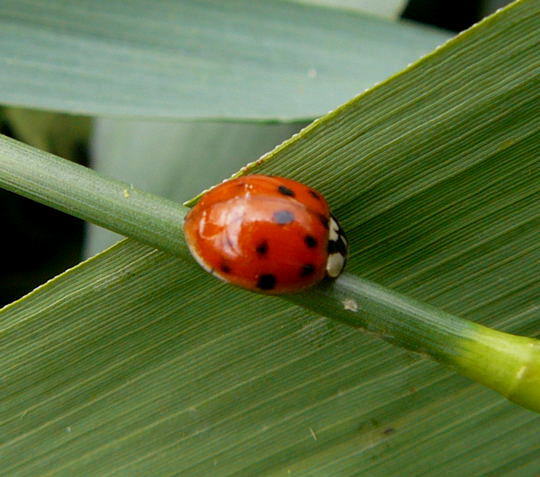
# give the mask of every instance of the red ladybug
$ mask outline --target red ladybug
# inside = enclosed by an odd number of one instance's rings
[[[273,294],[296,292],[317,283],[326,276],[336,278],[344,268],[347,252],[347,242],[337,221],[330,212],[327,202],[320,193],[301,183],[281,177],[258,175],[251,175],[228,181],[208,191],[186,217],[184,227],[187,243],[194,257],[202,267],[222,280],[251,290]]]

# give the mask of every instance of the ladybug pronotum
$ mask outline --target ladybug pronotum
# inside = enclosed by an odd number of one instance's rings
[[[238,286],[263,293],[275,294],[296,292],[311,286],[326,277],[335,278],[343,271],[347,254],[347,242],[342,229],[330,211],[327,202],[319,192],[305,185],[290,179],[275,176],[251,175],[228,181],[208,191],[186,217],[184,227],[187,243],[193,256],[202,267],[220,279]]]

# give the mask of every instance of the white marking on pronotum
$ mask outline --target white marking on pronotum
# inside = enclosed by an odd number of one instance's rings
[[[328,256],[326,268],[327,273],[332,279],[338,276],[343,268],[345,259],[340,253],[333,253]]]
[[[332,241],[337,241],[340,235],[340,227],[339,225],[332,215],[330,215],[329,228],[329,240]]]
[[[356,312],[358,310],[358,306],[357,302],[354,299],[348,298],[342,301],[343,306],[345,310],[350,311]]]

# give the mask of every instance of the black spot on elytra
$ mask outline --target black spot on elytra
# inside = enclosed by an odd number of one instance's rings
[[[266,241],[262,241],[257,245],[256,250],[257,254],[262,255],[262,256],[267,254],[268,250],[268,244]]]
[[[285,210],[281,210],[276,212],[273,214],[273,221],[280,225],[285,225],[290,223],[294,221],[294,215],[289,211]]]
[[[304,241],[308,248],[314,248],[317,246],[318,242],[316,238],[311,235],[307,235],[304,237]]]
[[[342,238],[343,237],[339,237],[337,241],[330,240],[328,241],[327,250],[329,254],[338,253],[345,257],[347,254],[347,247],[345,243]]]
[[[227,273],[227,274],[231,272],[231,268],[230,266],[226,264],[222,264],[220,267],[220,269],[223,273]]]
[[[324,227],[324,228],[328,230],[329,228],[329,221],[328,217],[323,214],[318,214],[319,219],[322,224]]]
[[[295,197],[295,195],[294,191],[285,186],[281,185],[278,188],[278,190],[281,194],[292,197]]]
[[[331,254],[336,253],[338,250],[337,245],[337,241],[331,240],[328,241],[327,250],[329,254]]]
[[[264,274],[259,276],[256,287],[262,290],[270,290],[274,288],[276,284],[276,277],[272,274]]]
[[[342,237],[340,237],[337,242],[336,245],[337,250],[342,256],[346,256],[347,254],[347,247]]]
[[[308,189],[309,194],[316,199],[319,200],[321,199],[320,195],[314,191],[310,189],[309,191]]]
[[[311,275],[315,272],[315,268],[313,264],[306,264],[304,265],[303,265],[300,271],[300,277],[306,277]]]

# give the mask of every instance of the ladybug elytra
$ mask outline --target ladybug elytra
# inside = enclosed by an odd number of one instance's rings
[[[326,277],[336,278],[344,268],[347,252],[347,243],[343,231],[331,213],[327,203],[320,193],[305,185],[290,179],[275,176],[251,175],[227,181],[207,192],[185,218],[184,228],[187,244],[194,257],[202,267],[224,281],[258,292],[274,294],[296,292],[311,286]]]

